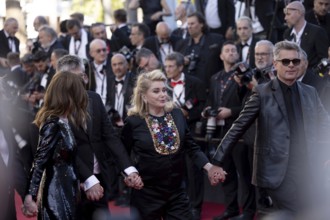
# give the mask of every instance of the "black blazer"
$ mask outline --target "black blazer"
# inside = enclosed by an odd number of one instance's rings
[[[124,120],[127,116],[127,112],[130,105],[131,98],[133,94],[135,79],[132,73],[131,72],[127,72],[126,75],[122,89],[123,94],[124,98],[123,117]],[[109,84],[107,86],[107,91],[108,89],[107,95],[107,99],[106,104],[109,106],[114,107],[115,105],[116,88],[115,81],[115,76],[111,76],[109,80]]]
[[[64,49],[65,49],[69,51],[70,45],[71,37],[70,35],[66,35],[62,40],[60,43],[63,45]],[[90,51],[89,45],[90,43],[93,39],[90,33],[88,31],[87,34],[87,39],[88,43],[86,45],[86,55],[88,59],[92,59],[91,58],[89,51]]]
[[[4,31],[5,30],[1,30],[0,33],[0,57],[5,58],[6,58],[8,53],[11,52],[9,45],[9,43]],[[20,42],[18,38],[17,37],[13,37],[14,43],[15,43],[16,51],[19,52],[20,52],[19,47]]]
[[[206,99],[206,92],[204,84],[197,78],[196,77],[185,74],[184,90],[185,92],[185,102],[189,101],[192,105],[191,109],[188,108],[187,105],[183,106],[184,109],[188,111],[188,116],[187,121],[188,125],[190,125],[195,122],[200,120],[201,116],[201,112],[203,111],[205,105]],[[170,85],[170,79],[168,82],[169,84],[168,89],[169,87],[168,93],[170,97],[173,97],[173,90]]]
[[[193,75],[201,80],[204,84],[207,90],[209,87],[210,79],[212,75],[222,69],[223,65],[222,61],[220,60],[219,56],[223,42],[224,41],[222,35],[212,33],[208,33],[203,35],[202,39],[200,41],[200,51],[198,55],[198,61],[196,69],[193,73],[188,73],[186,68],[184,72]],[[175,51],[182,53],[185,56],[190,55],[192,50],[194,47],[192,38],[190,36],[184,40],[178,42],[176,46]]]
[[[94,92],[90,91],[87,91],[88,95],[88,112],[90,117],[87,123],[87,130],[85,131],[81,128],[71,127],[77,142],[77,165],[81,182],[83,182],[88,178],[93,175],[94,161],[94,154],[98,160],[103,180],[102,185],[109,189],[110,179],[111,181],[110,173],[108,172],[109,166],[112,161],[113,155],[121,171],[132,165],[125,149],[125,148],[114,130],[112,125],[109,120],[100,96]]]
[[[321,21],[320,20],[321,24],[319,22],[316,18],[314,11],[315,10],[311,10],[305,14],[305,17],[306,21],[310,23],[318,26],[324,28],[327,33],[328,39],[330,42],[330,14],[328,13],[322,18],[325,20]]]
[[[157,59],[161,61],[162,59],[161,60],[160,46],[161,46],[157,36],[152,36],[145,39],[143,46],[144,47],[150,50],[156,55]],[[182,39],[179,39],[181,38],[172,35],[173,36],[170,36],[169,43],[172,47],[174,52],[177,42]]]
[[[234,1],[232,0],[218,0],[218,5],[217,9],[219,18],[220,18],[221,22],[220,35],[221,33],[224,37],[226,32],[229,27],[235,27],[235,10]],[[205,17],[205,12],[206,0],[198,0],[194,2],[198,11],[200,11]]]
[[[155,184],[162,189],[164,188],[167,190],[180,188],[184,177],[186,163],[185,158],[186,153],[191,158],[196,166],[200,169],[209,161],[198,145],[197,146],[190,134],[185,117],[180,109],[174,109],[171,113],[179,134],[180,140],[180,145],[178,151],[172,154],[166,155],[160,154],[155,150],[153,140],[145,119],[135,115],[127,117],[123,128],[121,137],[124,144],[128,151],[132,153],[133,160],[143,180],[145,187],[149,188]]]
[[[226,89],[224,89],[222,96],[221,93],[221,86],[220,82],[222,79],[223,74],[225,73],[224,70],[221,71],[213,75],[211,79],[210,92],[207,101],[206,106],[211,106],[213,110],[214,109],[218,109],[219,107],[223,107],[230,108],[232,112],[232,116],[226,119],[225,118],[225,122],[224,131],[228,130],[231,126],[234,121],[238,116],[242,108],[242,98],[241,100],[242,95],[240,93],[239,87],[238,85],[233,78],[229,81],[226,87]],[[220,99],[221,95],[222,97],[220,101]]]
[[[132,45],[129,37],[131,32],[129,27],[126,25],[120,28],[117,28],[112,34],[111,41],[112,41],[115,46],[116,44],[116,50],[112,50],[114,51],[117,51],[123,47],[124,46],[129,47],[127,48],[133,49],[133,45]]]
[[[275,189],[280,185],[285,177],[286,171],[288,167],[290,150],[290,130],[288,117],[282,90],[277,78],[267,83],[258,85],[244,107],[238,118],[234,123],[220,144],[214,158],[214,163],[219,164],[229,155],[236,143],[249,127],[256,120],[257,131],[256,140],[254,147],[254,157],[252,182],[255,186]],[[313,180],[318,171],[322,170],[325,160],[329,159],[329,148],[330,145],[329,140],[330,119],[321,102],[316,91],[313,87],[297,82],[298,91],[301,103],[305,134],[308,160],[306,162],[307,167],[313,169],[308,173],[312,176],[308,179]]]
[[[90,61],[91,71],[90,75],[88,76],[89,78],[89,82],[88,89],[92,91],[96,91],[96,77],[95,79],[96,70],[95,66],[93,62],[94,61]],[[106,77],[107,85],[109,85],[111,76],[114,76],[112,70],[111,63],[107,60],[105,67],[103,69],[104,73],[105,71]]]
[[[308,63],[309,61],[308,67],[313,67],[319,63],[319,61],[323,58],[327,58],[328,56],[328,52],[329,42],[326,31],[322,28],[307,22],[306,26],[303,32],[301,39],[300,47],[305,51],[308,56]],[[292,29],[293,28],[290,28],[285,30],[284,35],[283,35],[285,40],[292,40],[292,36],[291,38],[290,36]]]
[[[254,68],[255,66],[255,46],[256,44],[260,39],[253,35],[252,38],[251,45],[249,45],[248,55],[249,59],[249,61],[248,63],[251,68]],[[237,46],[240,57],[240,60],[242,60],[242,45],[240,41],[238,41]]]

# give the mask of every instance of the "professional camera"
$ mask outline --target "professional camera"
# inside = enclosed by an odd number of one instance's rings
[[[123,55],[126,59],[128,61],[129,61],[133,58],[134,54],[127,46],[124,46],[117,52]]]
[[[205,138],[207,142],[210,142],[216,129],[217,124],[217,120],[216,118],[219,112],[218,110],[209,108],[211,109],[206,109],[204,112],[204,117],[207,117],[206,131],[206,135]]]
[[[198,54],[195,54],[194,49],[189,56],[188,54],[189,63],[188,70],[189,74],[190,73],[196,70],[198,62],[199,62],[199,58],[200,59]]]
[[[236,76],[238,76],[240,79],[242,84],[246,85],[251,82],[254,74],[254,71],[251,70],[249,66],[246,62],[240,62],[236,64],[235,65],[233,68],[234,71]]]
[[[263,82],[271,80],[270,79],[269,73],[272,72],[275,76],[274,70],[272,64],[271,66],[263,68],[264,69],[260,69],[256,68],[251,71],[253,72],[255,79],[256,79],[258,83]]]
[[[329,73],[330,64],[330,60],[326,58],[323,58],[314,68],[313,70],[315,73],[321,77],[329,76],[328,71]]]

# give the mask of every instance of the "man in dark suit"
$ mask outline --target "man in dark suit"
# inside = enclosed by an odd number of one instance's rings
[[[128,72],[128,64],[126,58],[121,54],[115,54],[111,59],[111,64],[114,75],[109,78],[109,83],[107,87],[108,92],[107,95],[106,108],[112,123],[116,131],[120,134],[122,128],[125,120],[127,116],[127,112],[130,107],[131,95],[132,97],[135,82],[135,78],[131,72]],[[122,186],[122,180],[118,176],[119,172],[114,159],[112,165],[110,172],[112,177],[111,183],[111,192],[110,199],[117,199],[115,204],[124,205],[128,204],[128,191],[125,186]]]
[[[110,77],[114,75],[111,68],[111,64],[108,58],[107,49],[107,47],[105,41],[100,39],[94,39],[90,44],[90,55],[92,59],[91,63],[91,67],[92,71],[90,77],[89,75],[90,85],[90,86],[89,90],[94,91],[100,95],[104,104],[106,103],[107,93],[108,92],[107,85],[108,87]]]
[[[181,109],[187,121],[189,127],[192,134],[194,134],[196,122],[201,119],[200,112],[203,110],[206,99],[206,94],[204,85],[199,79],[193,76],[187,75],[182,72],[184,67],[184,59],[183,55],[177,52],[174,52],[166,55],[164,68],[168,79],[169,88],[168,93],[173,100],[176,106]],[[191,205],[193,218],[195,220],[200,220],[204,193],[203,172],[197,168],[189,157],[186,157],[187,163],[187,182],[188,194]]]
[[[37,48],[34,48],[33,52],[34,54],[38,51],[41,50],[46,52],[47,54],[48,59],[50,59],[50,57],[54,49],[64,49],[63,45],[58,41],[56,31],[52,28],[48,26],[45,25],[39,28],[38,41],[39,43]]]
[[[173,52],[174,48],[176,47],[176,43],[181,39],[175,36],[170,36],[171,32],[171,31],[169,27],[166,22],[159,22],[156,26],[156,35],[152,36],[151,36],[144,41],[143,47],[144,47],[152,51],[156,56],[159,61],[163,64],[164,64],[165,59],[166,55],[167,55]]]
[[[330,128],[330,119],[319,99],[315,89],[302,83],[296,82],[299,73],[300,63],[300,48],[297,44],[283,40],[275,45],[274,54],[274,66],[277,71],[277,78],[255,87],[253,93],[245,105],[239,117],[234,123],[221,142],[213,159],[215,163],[220,164],[230,155],[236,143],[253,122],[257,120],[257,127],[256,142],[254,146],[254,157],[252,183],[257,186],[263,188],[271,197],[276,208],[286,214],[286,219],[301,211],[305,211],[313,205],[317,206],[321,204],[316,202],[320,193],[325,194],[322,190],[325,161],[329,159],[329,141],[328,132]]]
[[[115,41],[119,49],[125,46],[131,49],[133,48],[133,45],[131,43],[129,38],[131,31],[127,23],[127,12],[123,9],[117,9],[119,10],[115,10],[114,13],[115,24],[110,26],[110,31],[111,29],[112,35],[111,40]]]
[[[69,19],[66,23],[68,34],[63,40],[62,42],[61,42],[65,49],[67,49],[71,55],[77,55],[82,58],[86,59],[90,58],[89,53],[89,44],[92,40],[92,38],[90,34],[82,27],[80,22],[79,21],[74,19]]]
[[[238,42],[237,45],[240,56],[240,60],[246,62],[252,68],[256,67],[255,66],[255,61],[254,50],[256,43],[259,39],[255,36],[253,34],[252,20],[249,17],[243,16],[236,21],[236,26],[238,38]]]
[[[330,41],[330,12],[329,14],[330,6],[330,1],[328,0],[314,0],[314,5],[313,9],[306,12],[305,17],[306,21],[310,23],[321,27],[325,29],[327,33],[328,38]]]
[[[187,15],[188,15],[196,11],[194,4],[189,1],[187,2],[183,2],[181,1],[177,6],[175,10],[175,18],[180,24],[176,29],[175,28],[171,34],[172,36],[176,36],[182,39],[184,39],[189,35],[188,31],[187,22]]]
[[[209,33],[204,17],[200,13],[196,12],[188,15],[188,31],[190,36],[176,45],[175,51],[182,53],[185,57],[185,61],[186,67],[185,72],[189,75],[193,75],[201,80],[204,84],[207,90],[208,89],[211,76],[222,68],[222,64],[218,57],[220,53],[221,47],[223,42],[223,38],[220,34]]]
[[[234,42],[228,41],[223,44],[220,56],[224,64],[224,69],[212,76],[211,81],[210,92],[205,109],[202,114],[208,121],[209,126],[212,119],[214,121],[213,126],[215,130],[213,132],[213,137],[221,139],[232,125],[233,121],[237,118],[242,107],[242,101],[240,97],[244,95],[239,91],[241,89],[234,79],[235,70],[233,69],[239,58],[237,47]],[[252,153],[245,143],[238,143],[235,151],[231,153],[223,165],[225,167],[227,174],[226,179],[222,184],[225,196],[226,208],[225,212],[220,215],[215,217],[214,220],[222,220],[239,215],[238,190],[238,173],[239,175],[244,197],[243,204],[243,214],[244,219],[251,220],[253,219],[256,207],[255,200],[255,188],[250,184],[251,176],[250,161],[252,161]],[[216,111],[216,115],[212,115],[208,113],[207,109]],[[210,142],[210,146],[214,145],[214,143]],[[206,134],[210,134],[208,130]]]
[[[128,64],[126,58],[121,54],[115,54],[111,60],[111,64],[114,75],[109,80],[109,86],[107,87],[108,91],[107,96],[107,105],[114,109],[119,117],[117,120],[113,120],[115,126],[122,127],[124,119],[127,117],[127,111],[130,106],[131,97],[133,93],[134,83],[135,83],[135,79],[134,75],[130,72],[128,72]]]
[[[203,14],[206,19],[206,20],[211,32],[220,34],[228,39],[232,37],[234,26],[235,28],[235,10],[234,1],[232,0],[197,0],[195,3],[197,10]]]
[[[73,131],[77,142],[77,159],[78,175],[83,185],[84,191],[82,198],[81,211],[83,212],[82,216],[87,220],[94,219],[104,215],[107,216],[108,210],[108,203],[109,184],[111,180],[109,176],[109,160],[114,157],[119,167],[128,177],[132,186],[139,188],[143,185],[141,180],[137,173],[137,170],[133,167],[128,155],[118,136],[114,131],[107,114],[105,108],[99,95],[92,91],[88,91],[89,102],[88,105],[88,111],[90,118],[87,123],[87,129],[73,127]],[[57,71],[68,71],[80,75],[85,83],[89,83],[87,76],[84,72],[84,66],[80,58],[76,56],[68,55],[61,58],[58,62]],[[98,217],[94,216],[99,213]]]
[[[306,22],[305,17],[305,9],[302,3],[298,1],[294,1],[287,5],[285,9],[285,19],[289,27],[284,33],[284,39],[296,42],[308,55],[309,68],[313,67],[318,64],[321,59],[328,56],[327,52],[329,46],[329,42],[326,31],[320,27]]]
[[[0,48],[0,68],[7,68],[8,66],[6,59],[8,53],[11,52],[20,52],[19,49],[19,40],[15,36],[18,30],[18,21],[14,18],[9,18],[5,20],[3,29],[0,32],[0,43],[1,41]]]

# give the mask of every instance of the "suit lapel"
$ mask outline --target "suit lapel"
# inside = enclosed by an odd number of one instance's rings
[[[282,114],[289,126],[289,121],[287,113],[287,111],[284,100],[283,94],[280,87],[278,80],[278,79],[272,81],[272,86],[273,92],[275,99],[277,102],[280,108]]]

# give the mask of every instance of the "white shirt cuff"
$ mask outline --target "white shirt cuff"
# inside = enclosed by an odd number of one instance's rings
[[[95,185],[101,182],[95,177],[97,176],[93,175],[91,176],[83,183],[84,187],[84,191],[86,191]]]
[[[133,166],[129,166],[131,167],[126,168],[124,171],[126,175],[129,175],[135,172],[138,173],[137,169]]]

